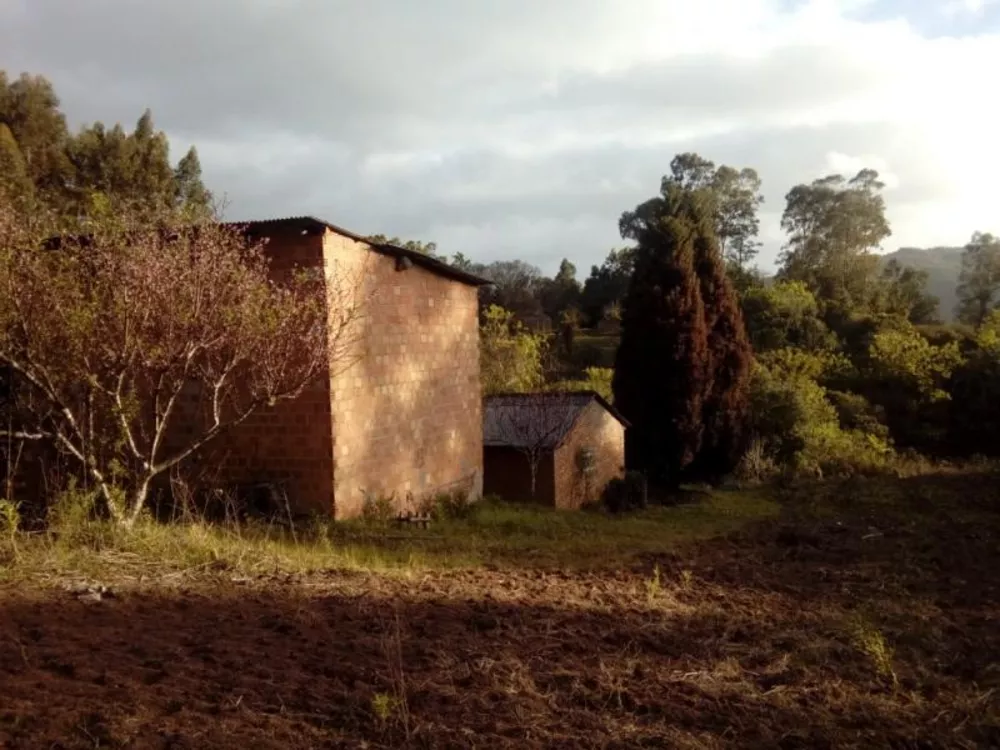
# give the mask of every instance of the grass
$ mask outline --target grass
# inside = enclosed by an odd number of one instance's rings
[[[222,570],[247,576],[263,572],[300,572],[320,570],[413,571],[491,566],[514,567],[533,566],[584,569],[625,566],[645,555],[665,552],[681,544],[728,534],[748,523],[776,516],[779,506],[760,491],[707,493],[700,502],[670,507],[655,507],[632,515],[614,516],[600,511],[564,512],[528,505],[482,502],[468,518],[439,520],[424,531],[362,521],[335,523],[317,521],[291,530],[277,524],[218,525],[196,522],[169,525],[146,521],[127,531],[105,523],[80,520],[77,516],[53,533],[30,534],[6,533],[0,547],[0,581],[41,574],[122,575],[147,578],[194,570]]]

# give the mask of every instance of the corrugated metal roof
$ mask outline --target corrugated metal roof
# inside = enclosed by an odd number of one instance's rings
[[[484,401],[484,446],[547,449],[554,449],[562,443],[583,411],[591,402],[596,401],[624,425],[628,428],[628,423],[617,410],[598,394],[592,391],[575,391],[520,394],[502,394],[487,397]]]
[[[371,245],[377,252],[397,258],[405,258],[433,273],[473,286],[487,286],[493,282],[461,270],[435,258],[416,251],[384,243],[373,243],[367,238],[326,221],[310,216],[277,218],[230,223],[235,226],[241,226],[252,232],[272,227],[286,229],[300,228],[305,230],[324,228],[350,239]]]

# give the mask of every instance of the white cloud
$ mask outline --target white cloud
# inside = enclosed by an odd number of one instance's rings
[[[943,13],[947,16],[953,16],[966,14],[971,15],[980,15],[987,8],[992,5],[996,4],[997,0],[948,0],[943,7]]]
[[[1000,169],[1000,149],[993,148],[995,111],[985,87],[987,71],[1000,69],[1000,35],[984,33],[966,38],[927,38],[904,19],[857,20],[868,0],[809,0],[791,8],[778,0],[562,0],[474,3],[463,0],[224,1],[141,4],[120,0],[33,0],[31,4],[0,0],[0,67],[28,69],[51,76],[75,120],[133,120],[148,105],[178,143],[198,143],[210,185],[231,198],[231,214],[238,218],[309,212],[359,230],[436,240],[442,250],[480,257],[518,256],[552,269],[564,254],[586,269],[617,242],[617,215],[654,191],[674,152],[693,149],[718,162],[757,167],[765,183],[764,237],[769,259],[777,254],[782,198],[792,184],[871,165],[883,174],[894,235],[888,246],[959,243],[997,219],[992,181]]]

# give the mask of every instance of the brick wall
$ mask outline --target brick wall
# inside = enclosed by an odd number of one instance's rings
[[[269,229],[267,250],[276,274],[298,265],[324,267],[333,301],[359,308],[360,314],[345,331],[336,321],[343,308],[332,303],[330,332],[338,338],[331,348],[331,372],[298,398],[258,412],[206,451],[199,461],[225,483],[284,482],[293,510],[326,512],[342,519],[360,514],[365,492],[378,496],[394,495],[400,508],[437,492],[462,487],[479,496],[482,489],[482,426],[478,350],[477,289],[414,266],[397,272],[395,259],[331,231],[315,234]]]
[[[596,401],[592,401],[577,419],[572,430],[563,443],[555,452],[556,507],[575,510],[588,502],[598,500],[606,484],[613,478],[622,476],[624,472],[624,426]],[[577,453],[584,448],[592,449],[596,460],[593,472],[586,476],[580,470],[577,463]]]
[[[256,412],[238,427],[212,443],[190,467],[196,478],[203,472],[206,481],[221,484],[248,484],[264,482],[280,482],[285,488],[291,509],[298,513],[330,513],[333,507],[333,485],[332,432],[329,381],[322,376],[298,398]],[[301,230],[273,228],[266,232],[269,238],[265,251],[270,260],[272,271],[277,275],[296,267],[320,267],[323,261],[323,242],[320,234],[302,234]],[[196,415],[188,414],[186,419],[197,420]]]
[[[438,492],[464,487],[478,497],[482,490],[482,426],[478,344],[477,289],[439,276],[415,265],[399,271],[394,258],[367,250],[366,246],[329,231],[324,238],[324,259],[329,279],[365,279],[361,292],[366,312],[355,335],[351,368],[332,374],[330,393],[334,441],[335,516],[342,519],[360,513],[365,495],[394,496],[400,510]]]

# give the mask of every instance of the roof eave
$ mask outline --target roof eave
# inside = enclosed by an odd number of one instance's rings
[[[308,224],[317,229],[324,229],[357,242],[364,243],[377,252],[397,258],[402,257],[409,258],[414,264],[439,275],[475,287],[487,286],[494,283],[488,280],[461,270],[428,255],[387,243],[375,243],[368,238],[327,221],[311,216],[299,216],[280,219],[261,220],[244,222],[231,222],[235,226],[255,227],[277,226],[283,224]]]

